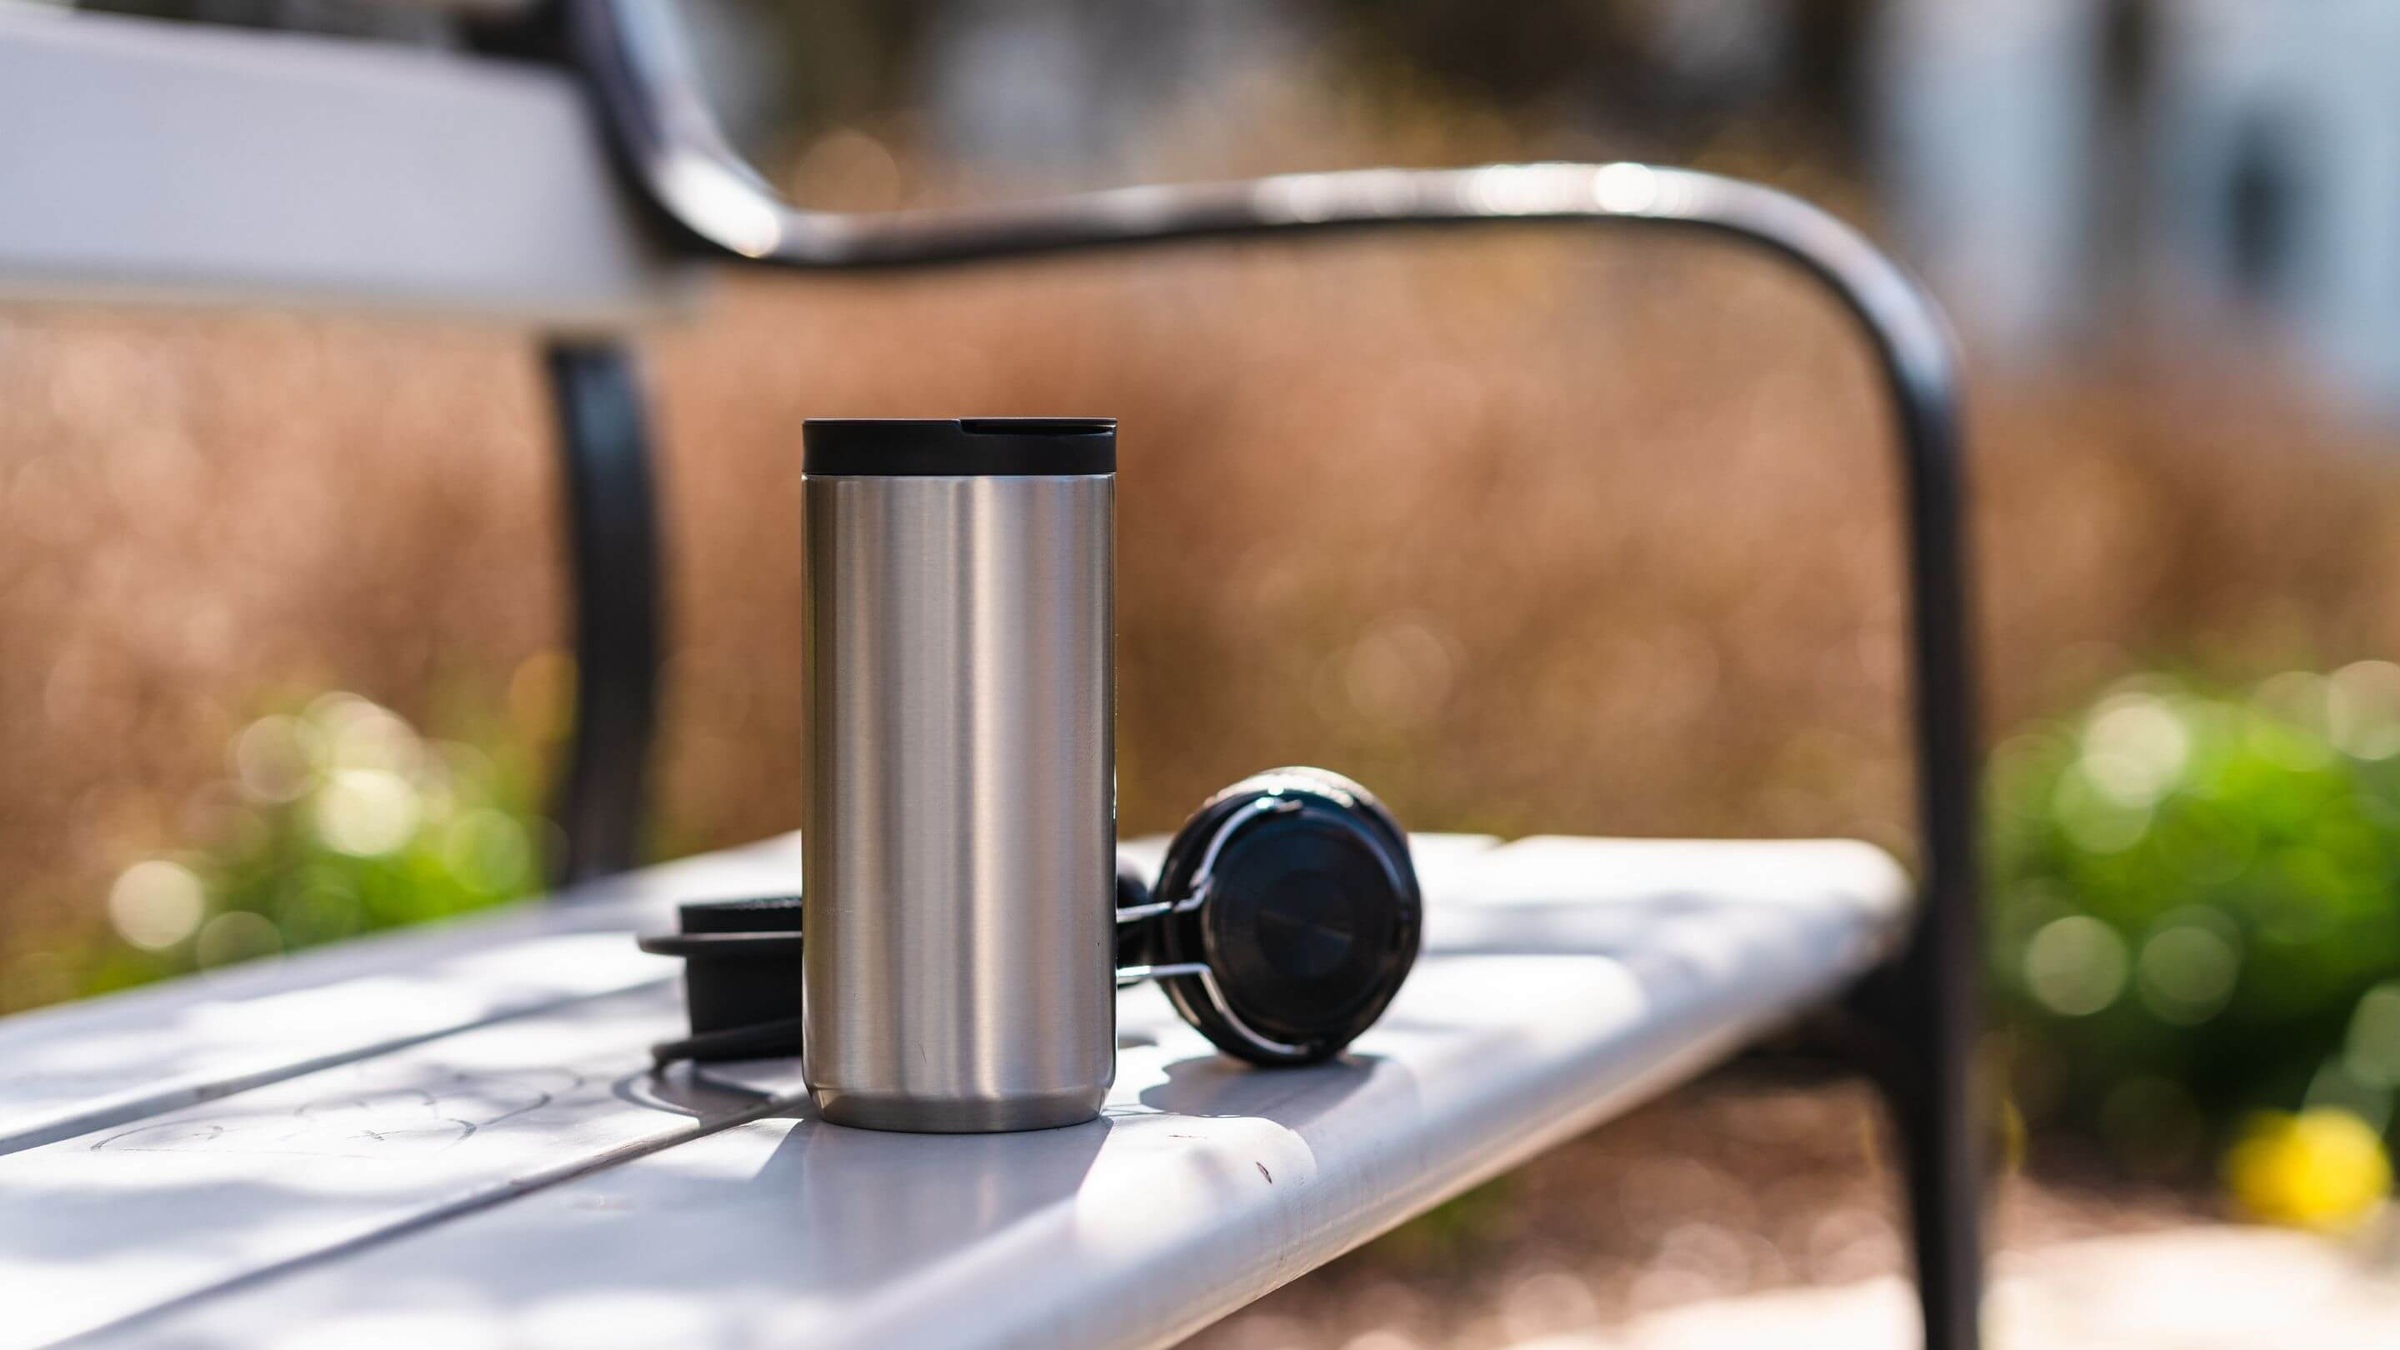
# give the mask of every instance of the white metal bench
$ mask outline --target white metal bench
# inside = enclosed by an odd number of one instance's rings
[[[1969,1065],[1976,975],[1971,703],[1954,361],[1937,313],[1905,274],[1847,226],[1780,192],[1711,175],[1622,163],[1312,174],[1187,188],[1137,188],[971,213],[851,218],[780,203],[726,148],[677,58],[660,0],[477,0],[461,23],[473,51],[431,50],[0,6],[0,301],[273,303],[474,312],[521,324],[546,342],[565,458],[579,665],[577,735],[559,790],[561,902],[0,1023],[0,1346],[80,1335],[156,1344],[350,1344],[379,1324],[443,1345],[598,1343],[597,1328],[647,1344],[1146,1344],[1171,1338],[1721,1055],[1776,1019],[1838,998],[1894,1111],[1930,1345],[1972,1350],[1980,1273]],[[659,553],[643,404],[627,334],[694,301],[700,262],[824,269],[920,265],[1266,233],[1499,223],[1649,225],[1703,231],[1800,266],[1857,318],[1881,365],[1901,452],[1922,875],[1912,897],[1888,859],[1860,845],[1427,841],[1430,953],[1387,1019],[1340,1065],[1250,1074],[1212,1060],[1144,991],[1127,995],[1120,1087],[1104,1123],[1030,1137],[938,1140],[853,1133],[809,1122],[790,1063],[650,1078],[640,1048],[676,1021],[671,985],[624,937],[681,900],[796,881],[790,840],[629,874],[658,688]]]
[[[1428,896],[1426,954],[1387,1016],[1340,1061],[1314,1070],[1252,1071],[1221,1058],[1148,988],[1122,996],[1118,1081],[1103,1120],[1081,1128],[999,1136],[890,1136],[816,1122],[792,1059],[652,1074],[645,1047],[681,1025],[673,962],[637,954],[628,934],[671,926],[674,899],[796,888],[799,842],[790,838],[601,882],[586,904],[526,908],[10,1020],[0,1030],[0,1265],[0,1349],[87,1335],[98,1345],[349,1346],[413,1335],[432,1345],[1121,1346],[1167,1343],[1445,1197],[1685,1077],[1867,969],[1902,933],[1906,879],[1878,849],[1840,841],[1747,843],[1428,836],[1415,844]]]

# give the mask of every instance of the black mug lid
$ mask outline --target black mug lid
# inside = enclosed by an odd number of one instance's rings
[[[808,419],[804,424],[804,474],[856,476],[1025,476],[1114,474],[1116,467],[1116,421],[1112,418],[1007,418],[937,419]]]

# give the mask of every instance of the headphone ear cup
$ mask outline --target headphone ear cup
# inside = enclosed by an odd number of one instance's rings
[[[1293,766],[1267,771],[1250,779],[1246,783],[1290,777],[1308,779],[1326,795],[1338,799],[1346,797],[1380,830],[1389,844],[1404,856],[1409,854],[1408,836],[1388,807],[1369,789],[1355,780],[1333,771],[1311,766]]]
[[[1155,894],[1162,899],[1189,896],[1207,868],[1208,898],[1197,907],[1163,917],[1154,959],[1167,964],[1200,963],[1213,973],[1214,983],[1196,974],[1165,977],[1159,982],[1180,1015],[1227,1054],[1266,1066],[1316,1063],[1338,1054],[1381,1015],[1414,962],[1422,923],[1422,902],[1404,834],[1382,804],[1348,778],[1311,768],[1286,768],[1255,775],[1212,797],[1180,830],[1167,851]]]
[[[1158,924],[1146,922],[1121,923],[1117,926],[1115,960],[1118,968],[1147,965],[1155,960]],[[1121,856],[1118,860],[1115,887],[1115,908],[1120,911],[1149,903],[1154,894],[1139,864]]]
[[[1152,889],[1153,900],[1188,897],[1208,845],[1230,817],[1248,805],[1255,776],[1211,795],[1171,838]],[[1260,1064],[1293,1064],[1313,1062],[1301,1057],[1277,1057],[1241,1036],[1196,975],[1176,975],[1159,977],[1157,983],[1179,1016],[1224,1053]],[[1147,928],[1150,939],[1146,953],[1152,964],[1204,960],[1206,944],[1203,915],[1198,911],[1168,912]]]

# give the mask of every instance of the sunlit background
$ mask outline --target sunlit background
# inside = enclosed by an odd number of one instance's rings
[[[1496,6],[1421,0],[685,0],[683,13],[726,118],[786,192],[813,205],[880,210],[1153,178],[1511,158],[1657,158],[1762,178],[1816,199],[1898,247],[1950,303],[1971,355],[1992,878],[1990,1063],[2009,1247],[2242,1216],[2349,1234],[2378,1224],[2400,1051],[2400,433],[2400,8],[2374,0],[1579,0]],[[1803,284],[1701,241],[1533,232],[1492,239],[1323,241],[864,280],[723,277],[688,317],[648,335],[670,529],[673,647],[653,858],[747,840],[801,820],[799,422],[810,415],[1103,414],[1120,417],[1120,757],[1127,828],[1169,829],[1211,789],[1269,763],[1316,761],[1367,781],[1414,827],[1529,833],[1852,835],[1911,852],[1899,715],[1897,546],[1888,431],[1853,335]],[[539,817],[568,699],[555,469],[533,353],[515,332],[417,322],[10,307],[0,319],[0,1010],[22,1008],[521,896],[537,883],[552,831]],[[1864,1091],[1782,1055],[1745,1063],[1416,1223],[1204,1336],[1219,1347],[1499,1345],[1734,1293],[1876,1276],[1901,1262]],[[123,0],[93,7],[442,44],[458,33],[437,9],[333,0]]]

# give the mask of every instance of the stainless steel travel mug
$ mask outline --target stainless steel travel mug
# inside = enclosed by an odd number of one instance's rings
[[[804,836],[806,1076],[821,1116],[839,1124],[914,1131],[998,1131],[1066,1125],[1095,1117],[1114,1073],[1113,501],[1116,425],[1109,419],[966,419],[956,420],[810,420],[805,429],[810,766]]]

